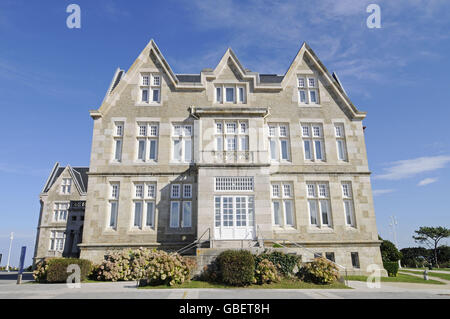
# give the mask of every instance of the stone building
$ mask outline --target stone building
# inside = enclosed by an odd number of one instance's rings
[[[381,259],[362,121],[366,115],[352,104],[336,75],[329,72],[307,44],[303,44],[284,75],[266,74],[251,71],[243,66],[231,49],[227,50],[216,67],[203,69],[199,74],[175,74],[152,39],[127,72],[118,68],[99,110],[89,111],[94,123],[85,220],[80,257],[99,262],[108,250],[134,247],[155,247],[165,249],[180,249],[198,239],[203,248],[197,249],[197,255],[213,255],[224,248],[239,247],[257,250],[280,244],[288,250],[301,254],[305,261],[321,254],[355,273],[364,272],[369,264],[381,265]]]
[[[82,237],[84,218],[84,209],[86,197],[88,176],[87,175],[88,167],[70,167],[72,166],[61,167],[57,162],[53,168],[47,181],[40,195],[40,211],[37,232],[35,249],[33,261],[34,264],[47,257],[79,257],[80,252],[78,244],[81,243]]]

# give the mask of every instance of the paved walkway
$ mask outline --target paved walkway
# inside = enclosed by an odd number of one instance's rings
[[[428,273],[437,273],[450,274],[450,271],[446,270],[437,270],[438,268],[432,270],[428,270]],[[412,268],[402,268],[398,270],[400,271],[403,270],[413,271],[422,272],[423,274],[424,269]]]
[[[43,284],[25,283],[17,286],[15,278],[12,278],[11,274],[6,277],[0,272],[0,299],[19,299],[26,298],[53,299],[71,299],[75,298],[100,299],[118,298],[123,299],[241,299],[345,299],[353,298],[360,299],[397,299],[402,298],[413,299],[417,298],[434,299],[450,299],[450,285],[436,285],[405,283],[388,283],[382,282],[380,288],[368,288],[366,282],[349,281],[349,286],[354,289],[136,289],[136,282],[115,282],[85,283],[79,288],[70,288],[65,284]]]

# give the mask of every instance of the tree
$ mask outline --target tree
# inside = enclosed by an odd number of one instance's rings
[[[450,230],[444,227],[438,226],[440,227],[421,227],[414,232],[417,234],[412,236],[416,242],[421,243],[426,245],[433,250],[434,254],[434,262],[437,267],[438,265],[438,244],[441,239],[450,237]]]
[[[407,247],[409,248],[404,248],[399,251],[402,253],[401,264],[407,267],[423,267],[425,262],[429,261],[430,255],[433,252],[423,247]]]
[[[396,247],[392,242],[387,240],[383,240],[380,246],[381,254],[383,263],[384,262],[396,262],[402,258],[401,254]]]

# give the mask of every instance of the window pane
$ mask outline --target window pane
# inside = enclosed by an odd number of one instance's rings
[[[239,88],[239,101],[242,102],[244,101],[244,88]]]
[[[290,200],[285,200],[284,203],[286,225],[293,226],[294,224],[293,218],[292,201]]]
[[[310,90],[310,99],[311,103],[317,103],[317,98],[316,91],[312,90],[311,92]]]
[[[110,227],[114,227],[116,226],[117,210],[117,202],[111,202],[110,222],[109,225]]]
[[[216,100],[217,102],[221,102],[221,88],[216,88]]]
[[[139,140],[138,145],[138,159],[143,160],[145,160],[145,140]]]
[[[148,100],[148,90],[142,90],[142,94],[141,99],[142,102],[147,102]]]
[[[217,151],[223,151],[223,141],[222,137],[217,137],[216,139]]]
[[[183,202],[183,214],[182,219],[183,227],[191,227],[191,214],[191,202]]]
[[[122,144],[122,140],[118,139],[119,140],[116,140],[115,159],[115,160],[120,161],[121,159]]]
[[[179,140],[174,140],[174,155],[173,155],[175,160],[181,160],[181,141]]]
[[[215,225],[216,227],[220,227],[221,223],[221,213],[220,215],[221,207],[221,198],[219,197],[215,197]]]
[[[322,150],[321,141],[314,141],[315,145],[315,149],[316,159],[321,160],[323,159]]]
[[[226,88],[226,101],[229,102],[234,102],[234,88]]]
[[[325,225],[330,225],[329,216],[328,206],[328,202],[325,200],[321,200],[320,202],[322,218],[322,224]]]
[[[278,201],[274,201],[273,204],[274,222],[275,225],[281,225],[280,207],[280,202]]]
[[[153,227],[155,224],[154,225],[155,215],[155,203],[153,202],[147,202],[147,220],[145,224],[149,227]]]
[[[288,145],[286,140],[281,140],[281,151],[282,159],[284,160],[288,160]]]
[[[235,151],[236,149],[236,138],[234,137],[228,137],[227,140],[227,151]]]
[[[179,227],[179,202],[171,202],[170,221],[170,227],[174,228]]]
[[[248,149],[248,138],[246,135],[245,137],[241,137],[240,142],[240,150],[243,151],[247,151]]]
[[[346,200],[345,202],[344,200],[344,205],[346,217],[346,224],[349,225],[353,226],[352,215],[352,210],[351,201]]]
[[[150,151],[149,158],[153,160],[156,160],[157,141],[155,140],[150,140]]]
[[[339,160],[343,160],[347,159],[345,157],[344,145],[344,141],[343,140],[338,140],[337,142],[338,154],[338,158]]]
[[[159,90],[152,90],[153,94],[153,100],[151,101],[155,102],[158,102],[159,100]]]
[[[306,103],[306,92],[303,90],[299,90],[299,98],[301,103]]]
[[[305,155],[305,159],[311,160],[312,158],[311,154],[311,150],[310,141],[304,141],[304,147]]]
[[[277,158],[276,141],[274,140],[270,140],[270,146],[271,158],[272,160],[276,160]]]
[[[135,202],[135,208],[134,225],[136,227],[141,227],[142,225],[142,202]]]
[[[223,226],[225,227],[229,226],[233,226],[233,198],[231,197],[223,197],[222,205],[223,207]]]
[[[191,162],[192,160],[192,143],[190,139],[186,139],[188,140],[185,140],[185,159],[184,157],[185,162]]]
[[[316,201],[309,201],[310,219],[311,226],[312,225],[317,225],[317,205]]]

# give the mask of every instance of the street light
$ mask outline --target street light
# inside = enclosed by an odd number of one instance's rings
[[[10,256],[12,244],[14,234],[15,233],[11,232],[10,237],[10,244],[9,249],[7,263],[7,267],[6,265],[7,272],[9,272]]]

